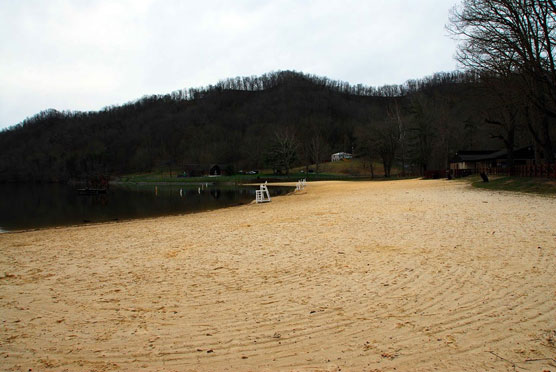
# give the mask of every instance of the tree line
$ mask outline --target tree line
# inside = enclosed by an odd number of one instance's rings
[[[146,97],[122,106],[109,107],[97,112],[60,112],[53,110],[44,111],[18,125],[0,133],[0,180],[4,182],[62,182],[99,175],[115,175],[163,169],[179,172],[187,164],[226,164],[231,170],[271,168],[286,174],[293,166],[316,164],[329,160],[331,153],[341,151],[352,152],[369,160],[369,174],[374,175],[372,163],[380,160],[384,165],[385,175],[390,176],[393,167],[409,172],[417,173],[430,169],[444,169],[450,157],[458,150],[501,147],[495,135],[504,134],[498,127],[486,125],[484,113],[491,112],[485,99],[485,83],[472,74],[458,72],[439,74],[420,80],[415,80],[397,88],[376,89],[377,95],[356,94],[346,91],[340,83],[322,83],[330,80],[294,72],[274,72],[276,84],[265,90],[231,89],[240,87],[249,88],[241,79],[233,79],[236,85],[199,89],[191,96],[181,97],[176,94]],[[532,140],[524,133],[517,133],[514,143],[528,144]]]
[[[418,173],[433,169],[446,169],[450,159],[459,150],[495,150],[504,147],[508,150],[510,167],[514,149],[533,144],[537,162],[554,162],[554,141],[556,128],[555,9],[554,0],[465,0],[452,10],[448,29],[460,42],[457,58],[465,70],[437,74],[398,85],[375,87],[357,85],[293,71],[279,71],[257,76],[231,78],[203,88],[181,89],[165,95],[146,96],[124,105],[107,107],[97,112],[62,112],[46,110],[0,133],[0,182],[61,182],[98,175],[115,175],[163,169],[180,171],[188,164],[225,164],[229,170],[270,168],[286,174],[294,166],[314,164],[317,171],[320,163],[329,159],[332,152],[352,152],[368,161],[370,175],[375,176],[374,162],[381,161],[386,178],[392,175],[392,171]]]

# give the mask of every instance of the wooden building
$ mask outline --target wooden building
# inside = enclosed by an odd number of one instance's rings
[[[331,155],[331,162],[338,161],[345,159],[350,159],[353,157],[352,154],[344,152],[339,152]]]
[[[460,176],[482,172],[488,172],[493,169],[500,171],[508,168],[508,152],[506,148],[501,150],[466,151],[458,151],[454,157],[450,162],[450,170],[455,176]],[[535,165],[535,155],[533,145],[520,148],[513,150],[513,157],[514,167],[529,166]]]
[[[222,165],[216,164],[183,164],[183,175],[181,176],[188,177],[193,177],[214,176],[219,176],[223,174],[225,169]]]

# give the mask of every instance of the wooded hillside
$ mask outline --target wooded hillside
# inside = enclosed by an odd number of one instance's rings
[[[504,127],[484,120],[496,121],[496,112],[504,106],[484,88],[493,82],[469,73],[441,73],[425,79],[408,81],[405,85],[376,88],[358,86],[291,71],[283,71],[256,77],[233,78],[202,89],[179,90],[167,95],[146,97],[122,106],[109,107],[97,112],[61,112],[46,110],[0,133],[0,182],[61,182],[98,175],[114,175],[168,168],[178,171],[186,164],[224,164],[229,170],[271,168],[286,172],[293,166],[318,163],[327,160],[333,152],[344,151],[382,161],[388,171],[395,163],[401,169],[419,172],[429,169],[446,169],[449,158],[458,150],[495,149],[504,147]],[[516,131],[513,146],[535,142],[522,124]]]

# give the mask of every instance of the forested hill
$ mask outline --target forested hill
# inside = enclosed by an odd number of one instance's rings
[[[477,76],[461,73],[445,73],[401,85],[376,88],[357,86],[296,72],[286,71],[261,76],[230,79],[205,88],[176,91],[167,95],[146,97],[122,106],[106,108],[98,112],[60,112],[53,110],[44,111],[7,130],[0,132],[0,182],[62,182],[100,174],[115,175],[164,168],[179,170],[187,164],[223,164],[232,169],[287,168],[294,165],[310,164],[328,159],[332,152],[345,151],[418,170],[445,168],[448,160],[458,149],[500,148],[504,144],[495,138],[500,128],[484,124],[490,106],[497,104],[486,99]],[[285,144],[293,154],[287,165],[272,152]],[[518,142],[530,143],[530,137],[516,137]]]

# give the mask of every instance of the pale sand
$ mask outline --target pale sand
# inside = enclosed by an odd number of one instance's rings
[[[0,235],[0,365],[2,370],[64,370],[293,371],[446,370],[515,370],[548,371],[556,371],[556,198],[477,190],[457,181],[341,182],[309,183],[304,193],[276,198],[269,204],[243,206],[198,214]]]

